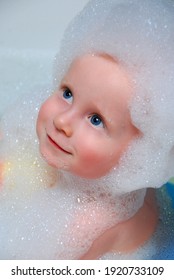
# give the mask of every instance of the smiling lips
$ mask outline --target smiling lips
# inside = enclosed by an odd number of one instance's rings
[[[65,150],[61,147],[48,135],[47,136],[52,145],[55,145],[53,146],[60,150],[68,154],[72,154],[71,153]]]

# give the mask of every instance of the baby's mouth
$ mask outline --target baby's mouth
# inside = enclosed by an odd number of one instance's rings
[[[49,142],[56,148],[64,152],[64,153],[71,154],[71,153],[64,149],[60,146],[48,135],[47,135]]]

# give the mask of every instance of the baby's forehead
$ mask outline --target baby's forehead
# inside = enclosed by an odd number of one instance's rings
[[[133,80],[131,76],[130,72],[126,67],[118,58],[107,53],[101,53],[88,53],[74,58],[72,62],[71,62],[67,72],[64,77],[65,78],[70,74],[76,76],[79,74],[79,71],[83,71],[86,75],[85,79],[86,78],[91,75],[96,78],[97,73],[98,74],[103,74],[105,80],[107,81],[107,77],[111,77],[112,74],[112,79],[116,81],[121,77],[124,81],[122,80],[121,82],[127,83],[132,86],[133,86]],[[100,78],[101,77],[98,77],[100,82],[102,82]]]
[[[110,63],[117,64],[117,65],[121,64],[118,59],[119,58],[114,57],[107,53],[101,52],[97,53],[87,53],[80,56],[74,58],[70,65],[70,68],[80,64],[96,64],[98,62],[105,62],[103,61]]]

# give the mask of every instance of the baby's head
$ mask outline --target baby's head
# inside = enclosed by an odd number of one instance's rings
[[[78,176],[90,179],[95,179],[104,176],[117,165],[121,156],[133,139],[138,136],[138,131],[132,123],[131,120],[128,106],[132,98],[134,90],[134,85],[130,75],[124,66],[120,64],[117,60],[106,54],[87,54],[75,59],[71,64],[67,72],[64,76],[54,94],[45,101],[40,110],[37,123],[37,131],[40,142],[40,149],[42,154],[48,163],[56,168],[66,170]]]
[[[102,0],[91,0],[86,7],[70,24],[66,31],[55,65],[55,94],[49,100],[56,99],[52,103],[57,111],[57,98],[62,98],[60,103],[65,109],[72,108],[65,122],[75,123],[83,115],[75,115],[75,105],[77,105],[77,97],[81,99],[78,104],[90,104],[90,108],[86,107],[86,118],[85,124],[89,129],[79,126],[76,131],[81,131],[80,137],[77,136],[78,148],[81,152],[81,164],[75,169],[77,162],[74,162],[74,167],[71,171],[86,178],[101,178],[100,184],[110,185],[114,192],[122,193],[149,187],[159,187],[174,175],[174,109],[174,99],[173,95],[174,89],[174,43],[173,31],[174,19],[174,3],[170,0]],[[64,149],[68,149],[64,155],[68,159],[73,155],[68,140],[63,147],[63,139],[59,138],[59,144]],[[52,165],[57,166],[56,161],[51,162],[56,155],[53,151],[50,155],[41,147],[43,154]],[[61,157],[61,168],[68,169],[71,164]],[[57,127],[61,125],[65,116],[62,112],[62,117],[58,119]],[[49,145],[55,141],[55,134],[51,134],[52,130],[48,131],[54,139],[49,139]],[[108,134],[107,125],[110,129],[112,137]],[[75,80],[79,82],[77,86],[72,85]],[[92,85],[95,89],[92,93]],[[94,105],[94,99],[98,105]],[[93,83],[89,82],[92,77]],[[68,84],[70,78],[73,80]],[[98,171],[94,169],[97,165]],[[104,74],[106,68],[108,72]],[[60,85],[58,90],[56,85]],[[38,124],[38,133],[40,129]]]

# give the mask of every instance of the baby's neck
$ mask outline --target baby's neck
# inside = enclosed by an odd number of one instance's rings
[[[129,219],[118,224],[107,230],[97,239],[93,243],[91,247],[87,253],[83,255],[81,259],[96,259],[105,254],[109,252],[125,253],[129,253],[135,250],[146,242],[151,236],[154,232],[157,224],[158,218],[158,214],[154,191],[150,189],[148,191],[143,205],[134,216]]]

